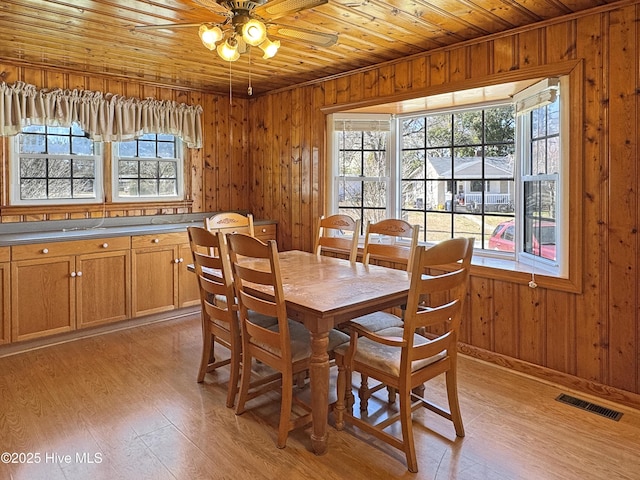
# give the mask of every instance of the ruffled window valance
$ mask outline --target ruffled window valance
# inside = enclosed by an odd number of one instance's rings
[[[147,133],[159,133],[179,136],[189,148],[202,148],[201,105],[192,106],[171,101],[160,101],[149,98],[144,100],[84,90],[52,89],[37,89],[34,85],[18,82],[11,85],[1,82],[0,87],[0,136],[11,136],[20,133],[22,128],[31,124],[69,127],[74,121],[95,141],[109,142],[130,140]]]

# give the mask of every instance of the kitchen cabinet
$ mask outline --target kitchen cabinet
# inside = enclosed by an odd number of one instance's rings
[[[130,316],[131,303],[130,296],[130,237],[113,237],[87,240],[30,244],[11,247],[11,309],[12,341],[26,340],[85,327],[126,319]]]
[[[133,313],[135,317],[167,311],[179,308],[199,304],[199,296],[195,275],[187,270],[186,266],[190,263],[191,255],[186,231],[162,234],[142,235],[132,237],[132,289]]]
[[[254,233],[255,237],[263,241],[270,240],[276,240],[276,223],[271,223],[273,224],[268,224],[254,225]]]
[[[11,341],[10,314],[10,247],[0,247],[0,345]]]

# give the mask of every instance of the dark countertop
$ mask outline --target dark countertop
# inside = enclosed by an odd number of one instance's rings
[[[29,222],[4,224],[0,224],[0,246],[6,246],[48,242],[53,242],[122,236],[168,233],[185,231],[188,226],[203,226],[205,217],[211,216],[218,212],[210,212],[206,213],[109,218],[101,219]],[[254,220],[254,225],[272,224],[274,221],[262,220]]]

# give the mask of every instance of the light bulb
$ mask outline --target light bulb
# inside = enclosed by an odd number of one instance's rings
[[[280,46],[280,41],[278,40],[272,42],[267,37],[263,43],[258,46],[264,51],[263,59],[268,59],[273,57],[277,52]]]
[[[228,39],[223,43],[219,44],[216,50],[219,56],[223,59],[230,62],[235,61],[239,59],[240,55],[238,51],[237,42],[233,39]]]
[[[242,36],[245,42],[250,45],[257,46],[261,44],[266,38],[266,29],[263,23],[256,19],[251,19],[244,24],[242,28]]]
[[[218,42],[223,38],[222,30],[218,26],[210,28],[204,24],[200,26],[198,33],[204,46],[210,50],[214,50],[216,46],[214,45]]]

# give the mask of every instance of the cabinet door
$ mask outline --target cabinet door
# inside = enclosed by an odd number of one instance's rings
[[[130,267],[130,251],[116,251],[94,254],[79,255],[76,259],[76,277],[77,323],[79,328],[122,320],[129,318],[131,310]]]
[[[188,271],[187,266],[191,263],[193,263],[191,251],[189,244],[179,245],[179,307],[183,307],[197,305],[200,303],[200,298],[199,289],[195,273]]]
[[[10,320],[10,265],[7,261],[6,263],[0,263],[0,344],[8,343],[11,341]]]
[[[75,308],[75,283],[73,278],[75,262],[73,256],[50,258],[12,262],[11,281],[12,341],[19,341],[74,330],[76,325]]]
[[[178,302],[178,279],[177,246],[163,246],[147,249],[134,250],[132,255],[132,302],[133,314],[136,317],[171,310],[177,308]]]

